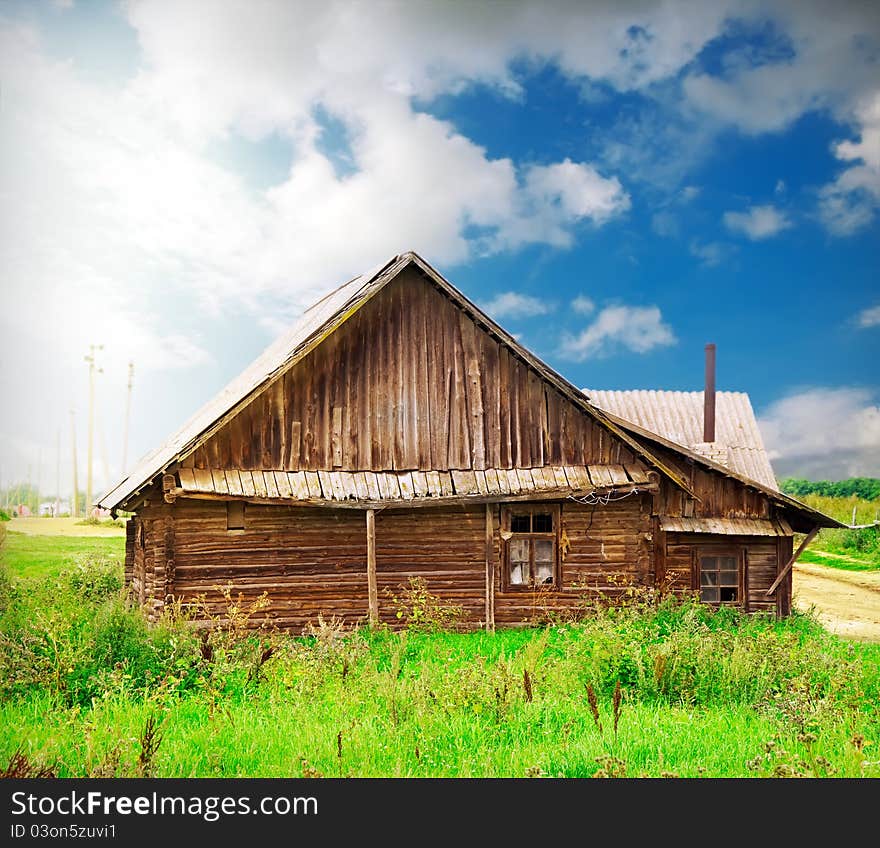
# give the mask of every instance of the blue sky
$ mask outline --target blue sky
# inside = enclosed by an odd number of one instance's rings
[[[57,437],[62,437],[62,489],[69,487],[70,409],[76,413],[81,480],[84,474],[88,344],[101,343],[96,488],[120,472],[127,362],[136,363],[129,460],[152,448],[248,363],[302,308],[330,288],[398,252],[415,249],[572,383],[598,388],[701,389],[704,343],[718,344],[718,388],[749,392],[778,473],[825,477],[880,474],[880,9],[865,3],[423,3],[135,2],[0,2],[0,141],[3,295],[0,389],[6,401],[0,427],[0,485],[27,474],[54,488]]]

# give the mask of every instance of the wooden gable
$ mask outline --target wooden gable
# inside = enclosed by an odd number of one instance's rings
[[[409,266],[302,359],[286,370],[182,460],[181,467],[296,470],[446,470],[633,463],[636,457],[629,446],[569,400],[488,329],[480,325],[414,267]]]

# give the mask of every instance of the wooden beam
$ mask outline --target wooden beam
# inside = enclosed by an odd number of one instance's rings
[[[369,621],[371,626],[377,625],[379,621],[379,613],[376,568],[375,523],[375,510],[369,508],[366,512],[367,554],[367,571],[368,593]]]
[[[655,587],[662,590],[665,589],[666,577],[666,564],[667,544],[666,531],[662,527],[660,518],[656,516],[652,518],[652,548],[654,560],[654,573]]]
[[[493,508],[492,504],[487,503],[485,509],[485,525],[486,529],[485,548],[486,577],[485,618],[487,632],[494,632],[495,627],[494,618],[494,539]]]
[[[773,594],[789,572],[799,557],[818,532],[820,528],[815,526],[807,535],[784,568],[779,573],[776,579],[766,593],[768,598]]]

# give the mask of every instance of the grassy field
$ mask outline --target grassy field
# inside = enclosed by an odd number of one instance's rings
[[[34,768],[44,767],[61,776],[623,776],[880,776],[880,646],[847,642],[828,634],[803,615],[781,623],[669,600],[657,605],[637,597],[625,607],[537,629],[468,633],[432,632],[430,608],[422,630],[347,630],[325,622],[304,638],[245,630],[249,609],[233,609],[236,629],[200,636],[178,618],[150,628],[120,594],[122,540],[12,535],[6,539],[4,580],[0,580],[0,769],[20,749]]]
[[[855,530],[842,530],[822,529],[799,560],[814,563],[834,568],[861,571],[880,570],[880,527]],[[852,523],[855,510],[855,524],[868,524],[876,520],[880,506],[877,500],[871,501],[856,497],[832,497],[810,494],[799,498],[809,505],[847,524]]]

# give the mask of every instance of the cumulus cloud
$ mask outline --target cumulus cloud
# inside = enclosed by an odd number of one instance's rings
[[[524,318],[547,314],[554,310],[556,305],[543,299],[511,291],[500,293],[486,303],[482,304],[482,308],[491,318]]]
[[[793,225],[787,216],[772,205],[759,205],[750,207],[746,212],[727,211],[723,214],[723,222],[730,231],[740,233],[752,240],[761,240],[771,237]]]
[[[868,328],[880,326],[880,304],[862,310],[857,317],[857,323],[860,328]]]
[[[602,356],[621,348],[638,353],[645,353],[655,348],[674,344],[676,339],[670,326],[663,321],[660,309],[656,306],[642,307],[622,305],[604,307],[597,315],[593,322],[577,335],[564,334],[558,354],[563,358],[578,361]]]
[[[774,403],[759,416],[759,425],[777,477],[801,476],[813,479],[841,479],[853,476],[880,476],[880,411],[873,393],[866,389],[845,387],[841,388],[815,388],[789,395]]]
[[[856,111],[856,122],[860,128],[858,141],[841,141],[834,146],[834,154],[840,161],[853,163],[832,182],[822,188],[820,195],[820,214],[829,230],[836,235],[845,236],[850,235],[862,229],[872,221],[880,204],[880,90],[864,101]]]

